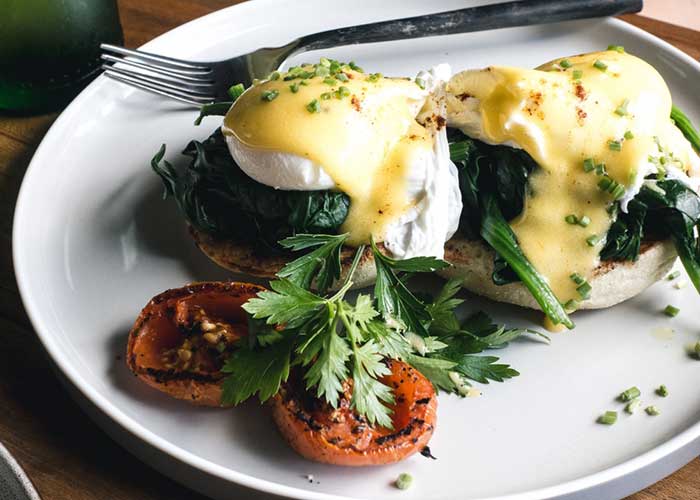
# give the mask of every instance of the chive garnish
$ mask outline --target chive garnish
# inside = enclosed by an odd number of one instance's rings
[[[624,391],[619,395],[619,399],[623,402],[628,402],[639,397],[641,395],[641,391],[635,386],[634,386]]]
[[[350,95],[350,91],[347,87],[343,86],[340,86],[334,93],[335,98],[337,99],[341,99]]]
[[[417,86],[418,86],[422,89],[425,90],[426,86],[426,83],[424,79],[420,78],[415,78],[415,82]]]
[[[567,313],[571,313],[576,311],[577,310],[579,306],[579,302],[575,299],[571,299],[564,304],[564,308]]]
[[[317,65],[314,74],[315,76],[324,77],[328,76],[330,73],[330,71],[328,67],[320,65]]]
[[[606,411],[605,413],[598,418],[597,422],[601,424],[608,425],[612,425],[616,423],[617,419],[617,412],[613,411]]]
[[[609,51],[615,51],[619,53],[625,53],[625,50],[623,46],[615,45],[609,45],[607,49]]]
[[[572,65],[572,63],[567,59],[563,59],[559,62],[559,66],[562,68],[567,69],[571,67]]]
[[[330,68],[331,64],[330,60],[324,57],[321,57],[319,61],[319,64],[322,66]]]
[[[583,162],[583,168],[585,172],[590,172],[594,170],[595,168],[595,163],[593,159],[591,158],[586,158]]]
[[[279,80],[280,76],[280,73],[276,71],[272,73],[271,73],[268,78],[270,80]]]
[[[367,80],[371,82],[377,82],[382,76],[382,74],[380,73],[373,73],[368,76]]]
[[[311,113],[319,113],[321,108],[320,105],[319,101],[316,99],[314,99],[306,105],[306,109]]]
[[[604,162],[600,162],[602,163],[597,164],[595,168],[596,172],[596,175],[605,175],[606,173],[606,165]]]
[[[624,133],[624,137],[626,140],[630,140],[634,138],[634,134],[629,130]]]
[[[280,91],[276,90],[266,90],[262,92],[261,93],[261,100],[269,102],[273,100],[278,97]]]
[[[355,62],[354,61],[350,61],[348,64],[348,66],[353,70],[362,73],[363,71],[363,69],[361,67],[357,66]]]
[[[591,220],[589,216],[583,215],[578,220],[578,225],[580,225],[582,227],[586,227],[590,224]]]
[[[628,112],[627,108],[629,104],[629,99],[625,99],[615,110],[615,113],[620,116],[625,116],[629,113]]]
[[[332,96],[330,92],[325,92],[320,95],[320,96],[322,100],[329,100]]]
[[[639,399],[635,399],[631,401],[625,406],[625,411],[629,414],[633,414],[641,405],[641,400]]]
[[[575,284],[580,285],[581,285],[587,281],[581,276],[577,273],[571,273],[570,278]]]
[[[666,279],[670,281],[674,280],[680,276],[681,275],[680,271],[674,271],[668,275]]]
[[[232,100],[235,100],[242,95],[245,90],[245,88],[243,84],[239,83],[237,84],[232,86],[228,89],[228,93]]]
[[[604,176],[599,180],[597,184],[599,188],[603,191],[607,191],[609,190],[611,186],[613,181],[610,177]]]
[[[565,221],[569,224],[574,225],[578,224],[578,218],[577,216],[573,214],[570,214],[565,217]]]
[[[658,395],[661,397],[667,397],[669,394],[668,390],[666,386],[662,384],[659,387],[656,391],[657,395]]]
[[[608,65],[607,64],[600,60],[596,60],[593,64],[593,66],[597,69],[601,71],[606,71],[608,67]]]
[[[340,72],[335,75],[335,77],[339,80],[343,82],[347,82],[349,80],[348,76],[344,73]]]
[[[584,284],[579,285],[576,289],[579,294],[581,298],[581,299],[586,300],[590,298],[590,294],[592,290],[592,286],[587,282],[582,283]]]
[[[625,193],[625,189],[623,185],[618,183],[617,182],[611,192],[612,197],[616,200],[621,198]]]
[[[645,412],[649,415],[652,416],[656,416],[660,415],[660,411],[656,406],[652,405],[645,408]]]
[[[583,75],[583,71],[579,69],[577,69],[573,71],[572,75],[574,80],[581,80]]]
[[[700,360],[700,341],[699,341],[695,343],[694,349],[695,357]]]
[[[588,246],[593,247],[601,240],[597,234],[593,234],[586,238],[586,242]]]
[[[403,490],[410,488],[413,481],[413,477],[407,473],[401,473],[395,481],[395,485],[398,489]]]
[[[299,85],[298,83],[294,83],[290,85],[289,84],[289,89],[290,89],[292,93],[297,93],[299,89]]]
[[[622,147],[621,142],[616,140],[608,140],[608,147],[611,151],[615,151],[617,152],[621,151]]]
[[[666,316],[670,317],[674,317],[678,315],[680,311],[680,309],[672,305],[667,305],[663,312]]]

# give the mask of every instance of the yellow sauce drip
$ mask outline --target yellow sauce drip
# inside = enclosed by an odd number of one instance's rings
[[[591,247],[586,241],[591,235],[605,236],[614,220],[607,210],[614,200],[612,195],[597,186],[602,176],[583,170],[584,159],[591,158],[598,164],[604,163],[607,175],[626,188],[632,185],[650,156],[659,156],[659,144],[675,153],[679,165],[687,170],[692,151],[680,132],[670,121],[671,97],[665,82],[654,68],[640,59],[625,53],[607,51],[568,57],[562,68],[559,59],[532,70],[507,67],[494,67],[457,74],[447,88],[455,96],[448,101],[448,123],[453,126],[453,115],[464,110],[463,101],[477,99],[481,130],[467,124],[460,127],[466,134],[493,144],[514,143],[523,148],[540,166],[532,175],[523,213],[511,223],[524,254],[546,279],[561,302],[582,299],[569,275],[575,272],[589,280],[599,262],[599,254],[604,244],[604,237]],[[570,215],[591,218],[587,228],[564,221]],[[612,150],[608,141],[619,141],[621,151]],[[603,71],[594,66],[596,60],[607,66]],[[628,130],[634,137],[625,140]],[[574,78],[574,71],[580,73],[580,79]]]
[[[307,85],[298,85],[300,80],[284,81],[283,77],[255,85],[239,97],[224,119],[224,132],[234,134],[236,138],[249,147],[294,154],[311,160],[322,167],[335,183],[338,190],[345,192],[351,199],[350,211],[341,231],[350,233],[349,243],[355,245],[367,243],[371,234],[378,241],[382,240],[386,226],[406,212],[415,202],[407,193],[407,184],[412,158],[422,149],[433,150],[433,138],[428,130],[416,122],[415,118],[425,100],[425,93],[412,80],[380,77],[373,82],[366,74],[347,70],[348,82],[324,83],[324,76],[306,79]],[[262,99],[263,92],[276,91],[280,94],[269,102]],[[333,93],[342,86],[349,90],[349,95],[338,99]],[[306,106],[314,100],[318,101],[320,112],[310,112]],[[289,87],[296,82],[297,92],[292,92]],[[321,98],[327,92],[331,98]]]

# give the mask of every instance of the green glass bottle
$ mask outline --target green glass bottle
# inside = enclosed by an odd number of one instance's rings
[[[0,0],[0,108],[24,112],[52,111],[65,105],[100,72],[99,43],[123,44],[123,35],[119,18],[116,0]]]

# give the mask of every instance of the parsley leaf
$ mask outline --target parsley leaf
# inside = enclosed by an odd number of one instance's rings
[[[314,279],[316,288],[321,296],[340,278],[341,270],[341,249],[348,237],[347,233],[339,235],[311,234],[300,234],[284,239],[279,242],[283,247],[295,251],[318,247],[314,250],[289,263],[278,273],[279,277],[284,278],[305,289],[310,289]]]
[[[289,375],[292,346],[292,337],[285,337],[279,341],[260,349],[242,347],[233,353],[222,368],[222,372],[230,374],[223,382],[222,403],[236,405],[257,394],[260,402],[266,401],[277,393],[282,382],[286,381]]]

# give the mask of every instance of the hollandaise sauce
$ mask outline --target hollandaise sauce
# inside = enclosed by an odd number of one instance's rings
[[[671,162],[684,170],[689,163],[684,138],[670,120],[671,96],[663,79],[651,65],[619,49],[558,59],[533,70],[507,67],[494,67],[460,73],[450,82],[448,89],[463,99],[477,98],[480,130],[464,130],[471,136],[493,144],[514,144],[524,149],[539,165],[529,180],[529,191],[522,214],[510,223],[526,257],[547,280],[561,303],[586,299],[590,289],[586,283],[599,263],[599,254],[615,216],[612,205],[626,193],[638,190],[650,165]]]
[[[289,72],[273,74],[268,80],[254,85],[239,97],[225,118],[223,130],[250,147],[293,154],[308,159],[321,166],[338,188],[351,198],[350,212],[341,230],[350,234],[349,244],[368,243],[370,235],[381,242],[387,224],[396,220],[416,203],[406,192],[412,158],[423,149],[432,150],[434,139],[430,132],[415,120],[426,98],[426,92],[413,80],[382,77],[378,74],[365,74],[352,67],[328,68],[322,64],[292,68]]]

